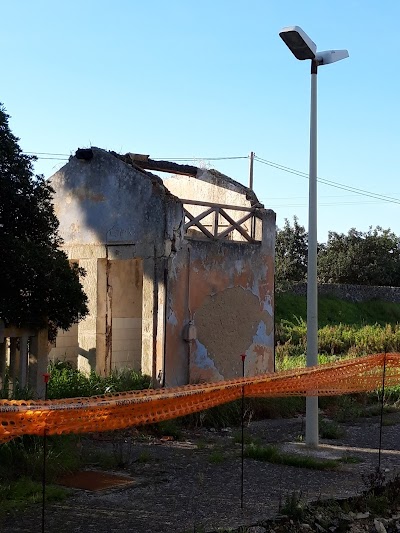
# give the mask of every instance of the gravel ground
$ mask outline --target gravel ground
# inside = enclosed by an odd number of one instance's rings
[[[72,496],[60,504],[47,505],[44,531],[51,533],[63,533],[94,532],[98,533],[125,532],[143,533],[198,532],[214,531],[218,528],[235,528],[275,516],[285,495],[301,490],[304,500],[311,501],[321,498],[344,498],[365,490],[363,475],[373,472],[378,464],[379,430],[379,417],[345,425],[345,436],[340,440],[323,440],[319,452],[328,457],[348,456],[360,458],[361,462],[354,464],[347,463],[332,471],[310,470],[261,462],[248,459],[244,459],[244,488],[243,509],[241,509],[241,445],[234,442],[235,430],[211,431],[204,429],[184,432],[182,440],[140,439],[129,440],[124,453],[129,454],[130,465],[124,472],[129,472],[135,482],[132,486],[95,492],[80,490],[74,490]],[[304,428],[303,419],[296,419],[253,421],[247,431],[263,443],[276,443],[280,446],[290,446],[290,452],[305,453],[305,446],[298,443],[298,438]],[[388,477],[400,470],[400,413],[388,415],[390,425],[383,426],[381,464]],[[38,505],[16,514],[10,514],[0,519],[0,533],[30,532],[42,532],[41,509]],[[84,439],[84,446],[98,447],[112,453],[113,442],[104,438],[96,439]],[[121,438],[122,442],[127,438],[125,433]]]

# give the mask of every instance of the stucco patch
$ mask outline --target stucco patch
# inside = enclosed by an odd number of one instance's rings
[[[241,355],[253,344],[253,340],[259,331],[260,322],[265,326],[264,334],[268,335],[272,330],[273,325],[271,316],[263,310],[257,297],[249,290],[245,290],[240,287],[233,287],[206,298],[201,308],[197,310],[194,317],[199,340],[206,348],[220,374],[225,377],[240,376],[242,370]]]

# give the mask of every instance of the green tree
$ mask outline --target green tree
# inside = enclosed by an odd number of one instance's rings
[[[0,104],[0,276],[1,283],[0,300],[0,316],[7,325],[26,326],[37,328],[49,327],[50,337],[54,336],[58,328],[67,329],[87,314],[87,299],[80,282],[80,278],[85,272],[75,264],[70,266],[66,254],[58,247],[63,243],[58,233],[58,221],[54,212],[52,201],[53,190],[41,175],[34,175],[33,168],[34,157],[24,154],[18,143],[19,139],[11,132],[4,107]]]
[[[277,228],[275,254],[275,283],[277,290],[281,290],[288,289],[294,283],[303,282],[306,280],[307,268],[308,235],[304,227],[299,224],[296,215],[293,218],[293,227],[286,218],[283,229]]]
[[[389,229],[383,229],[378,226],[373,230],[371,226],[367,232],[359,232],[353,228],[349,230],[347,234],[333,232],[329,232],[327,243],[320,248],[318,259],[318,275],[320,283],[343,283],[356,284],[400,286],[400,259],[399,238]]]

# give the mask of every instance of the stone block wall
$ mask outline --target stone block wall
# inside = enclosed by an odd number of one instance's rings
[[[361,302],[376,299],[394,303],[400,303],[400,287],[376,286],[341,284],[322,284],[318,286],[318,294],[321,296],[332,296],[341,299],[356,302]],[[306,296],[307,292],[307,283],[302,283],[294,286],[291,290],[292,293],[298,295]]]

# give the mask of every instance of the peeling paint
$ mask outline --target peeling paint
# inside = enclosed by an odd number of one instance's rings
[[[264,300],[264,304],[263,308],[265,312],[266,310],[271,316],[271,317],[273,316],[273,312],[272,297],[268,295],[265,301]]]
[[[190,379],[192,383],[197,382],[209,382],[222,380],[223,377],[215,366],[213,359],[210,357],[206,348],[199,340],[194,341],[195,347],[194,353],[191,356],[191,366]]]
[[[167,319],[170,325],[171,324],[172,326],[176,326],[178,325],[178,321],[176,316],[174,312],[172,311],[170,311]]]
[[[253,338],[253,343],[258,344],[268,344],[269,340],[270,340],[266,330],[266,324],[262,321],[260,321],[259,325],[258,323],[257,331],[254,337]]]

